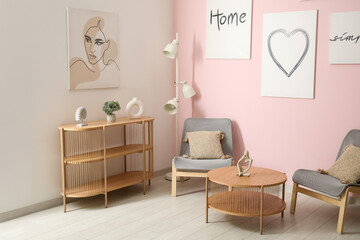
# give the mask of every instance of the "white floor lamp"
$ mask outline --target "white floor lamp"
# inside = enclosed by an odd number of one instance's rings
[[[178,33],[176,33],[176,39],[174,39],[171,43],[167,44],[163,51],[164,55],[171,59],[176,59],[176,79],[174,85],[175,83],[176,93],[176,97],[170,100],[165,104],[164,108],[165,112],[166,112],[171,115],[175,115],[176,119],[176,155],[180,155],[179,146],[179,125],[178,114],[179,92],[179,87],[180,83],[182,86],[182,90],[184,98],[190,98],[196,94],[193,88],[185,82],[183,81],[179,81],[178,76],[178,48],[179,42],[178,37]],[[166,174],[166,179],[170,181],[172,177],[171,172]]]

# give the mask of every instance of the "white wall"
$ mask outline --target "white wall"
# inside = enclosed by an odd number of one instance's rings
[[[0,0],[0,44],[1,48],[0,67],[0,126],[2,126],[0,142],[0,182],[1,196],[0,213],[5,212],[60,197],[61,179],[59,125],[74,122],[74,114],[77,107],[84,106],[88,111],[88,121],[104,119],[105,115],[101,108],[104,102],[110,100],[118,100],[122,108],[116,116],[125,116],[125,106],[135,95],[145,103],[145,115],[154,116],[155,171],[170,167],[173,152],[172,143],[173,136],[172,131],[164,131],[164,129],[172,129],[173,118],[163,113],[163,104],[172,97],[173,88],[172,77],[172,62],[162,55],[162,48],[173,38],[172,29],[172,0],[119,0],[105,1],[83,0],[59,0],[55,1],[43,0]],[[115,12],[119,12],[120,18],[119,64],[121,71],[121,88],[96,90],[68,91],[67,75],[66,7]]]

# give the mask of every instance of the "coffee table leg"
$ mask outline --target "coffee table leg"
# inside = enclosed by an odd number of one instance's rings
[[[206,178],[206,223],[208,223],[208,181],[209,181],[207,177]]]
[[[263,207],[264,203],[263,190],[263,186],[261,186],[261,194],[260,209],[260,233],[262,236],[263,232]]]
[[[282,190],[282,199],[285,203],[285,183],[283,183]],[[281,218],[285,217],[284,216],[284,211],[282,211],[281,214]]]

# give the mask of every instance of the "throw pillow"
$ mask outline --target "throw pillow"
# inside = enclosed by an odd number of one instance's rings
[[[221,135],[220,131],[197,131],[195,132],[187,132],[187,138],[189,143],[190,151],[190,158],[205,159],[215,159],[224,158],[224,154],[222,150],[221,143],[220,144]]]
[[[188,137],[187,133],[182,141],[185,142],[189,142]],[[220,133],[220,140],[223,140],[225,138],[225,134],[224,133]]]
[[[328,171],[328,174],[338,179],[343,183],[356,183],[360,181],[360,148],[351,144],[345,147],[343,152],[336,162],[332,165]]]

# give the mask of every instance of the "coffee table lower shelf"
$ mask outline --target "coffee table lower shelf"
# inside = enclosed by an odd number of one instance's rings
[[[216,193],[208,197],[208,206],[213,209],[227,214],[239,216],[254,217],[259,217],[261,213],[261,192],[243,191],[230,191],[224,192]],[[273,215],[285,211],[286,205],[284,201],[278,197],[270,194],[263,193],[263,210],[262,215],[265,216]]]
[[[263,217],[280,213],[282,218],[283,218],[286,205],[285,200],[285,183],[287,179],[286,174],[275,170],[258,167],[253,167],[249,170],[250,176],[244,177],[237,176],[238,170],[236,166],[230,166],[228,167],[216,168],[209,171],[207,175],[206,186],[206,223],[208,223],[208,209],[210,208],[223,213],[232,215],[248,217],[259,217],[260,223],[260,234],[263,234]],[[209,182],[211,185],[211,194],[209,194]],[[280,195],[280,185],[282,185],[282,192]]]

